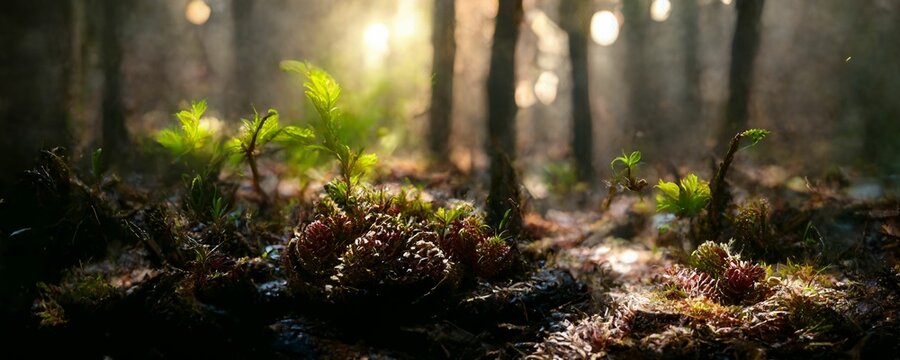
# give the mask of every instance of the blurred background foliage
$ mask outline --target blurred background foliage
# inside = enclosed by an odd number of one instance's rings
[[[305,125],[316,119],[297,78],[279,70],[280,60],[305,59],[331,72],[345,88],[342,105],[346,123],[342,135],[347,142],[387,156],[429,161],[427,133],[432,80],[432,10],[436,0],[268,0],[133,0],[11,0],[3,3],[0,26],[0,115],[5,133],[0,139],[2,178],[5,184],[34,159],[37,149],[65,144],[77,160],[99,147],[147,146],[150,135],[174,122],[173,114],[196,99],[208,99],[207,124],[232,130],[255,109],[277,108],[284,124]],[[666,174],[671,163],[707,165],[720,139],[729,99],[729,71],[738,5],[752,0],[586,0],[568,9],[560,0],[526,0],[515,57],[517,164],[527,178],[549,179],[555,193],[572,181],[572,135],[572,73],[569,48],[572,29],[563,11],[571,11],[586,24],[588,82],[593,162],[597,180],[611,177],[607,162],[624,150],[642,149],[649,170]],[[759,19],[760,46],[754,63],[747,107],[748,126],[771,129],[770,143],[754,153],[757,164],[779,164],[794,173],[818,175],[842,166],[891,185],[900,182],[900,100],[900,2],[884,0],[766,1]],[[486,169],[487,78],[497,1],[455,0],[455,53],[448,158],[459,170],[478,173]],[[313,152],[287,149],[289,171],[299,175],[322,161]]]

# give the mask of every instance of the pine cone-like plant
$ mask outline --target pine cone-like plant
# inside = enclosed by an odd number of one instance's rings
[[[476,248],[477,262],[474,269],[476,275],[485,278],[489,278],[494,276],[506,268],[507,268],[511,260],[511,247],[506,243],[502,237],[497,236],[493,236],[479,243]]]
[[[769,215],[769,203],[764,199],[760,199],[743,204],[738,210],[738,214],[734,219],[734,224],[735,238],[744,251],[750,250],[757,255],[761,255],[765,253],[769,244],[767,240],[770,238]]]
[[[717,278],[720,277],[726,268],[729,259],[731,255],[727,248],[720,244],[711,241],[707,241],[699,246],[690,256],[690,264],[698,270]]]
[[[684,294],[680,296],[697,297],[705,297],[711,299],[717,299],[719,294],[717,287],[719,281],[707,273],[690,268],[677,265],[666,270],[666,279],[668,283],[674,286]]]
[[[766,273],[765,269],[760,266],[750,262],[733,259],[728,264],[720,283],[720,288],[723,295],[727,298],[735,302],[740,302],[746,299],[751,298],[755,291],[760,287],[762,282],[765,278]]]
[[[335,268],[335,278],[341,286],[355,288],[369,288],[376,284],[384,276],[386,259],[385,254],[386,244],[375,238],[370,233],[365,236],[359,238],[347,247],[345,252],[341,255],[339,264]]]
[[[477,217],[466,217],[466,218],[455,220],[449,224],[439,243],[441,247],[450,258],[466,265],[470,267],[474,267],[478,260],[476,252],[476,248],[478,244],[486,240],[487,236],[486,232]]]
[[[437,235],[432,232],[423,232],[416,235],[410,239],[409,248],[401,255],[402,271],[401,277],[404,283],[410,284],[419,283],[424,281],[436,284],[444,279],[452,279],[455,268],[454,263],[449,260],[444,252],[436,243]]]

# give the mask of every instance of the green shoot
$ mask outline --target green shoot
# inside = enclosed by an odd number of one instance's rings
[[[102,148],[98,148],[92,152],[91,160],[92,170],[92,174],[96,182],[99,186],[106,168],[106,164],[103,160],[102,153]]]
[[[688,174],[685,178],[681,179],[679,183],[667,182],[660,179],[659,184],[655,187],[662,192],[656,196],[657,206],[657,211],[670,213],[684,217],[695,217],[706,205],[710,199],[710,190],[708,182],[701,180],[694,174]]]
[[[176,114],[181,126],[179,129],[165,129],[156,134],[156,141],[172,154],[177,160],[185,156],[194,156],[205,157],[203,153],[211,142],[213,132],[206,127],[201,126],[200,120],[207,108],[206,100],[197,102],[192,102],[190,110],[183,110]]]
[[[743,148],[754,146],[766,137],[770,132],[764,129],[749,129],[735,135],[731,141],[729,147],[712,180],[711,189],[711,200],[709,204],[708,214],[709,218],[706,233],[707,238],[715,238],[720,234],[722,226],[722,214],[727,206],[729,199],[725,182],[725,178],[736,153],[741,149],[740,144],[742,139],[747,138],[751,139],[751,144]]]
[[[766,137],[770,132],[770,131],[763,129],[749,129],[741,133],[741,137],[748,138],[753,142],[748,146],[754,146]]]
[[[636,192],[640,192],[647,184],[646,180],[636,178],[635,175],[637,165],[641,162],[642,156],[641,151],[634,151],[628,155],[623,151],[623,155],[618,157],[611,161],[610,165],[613,171],[613,182],[612,186],[620,185],[629,190]],[[623,167],[617,168],[617,163],[621,163]]]
[[[615,158],[610,164],[611,167],[614,173],[620,173],[624,171],[626,174],[630,175],[638,163],[641,161],[642,155],[640,151],[634,151],[628,156],[623,150],[623,155]],[[626,167],[620,171],[616,169],[616,163],[621,163]]]
[[[444,227],[448,226],[453,222],[461,219],[470,214],[473,210],[471,206],[465,205],[460,205],[449,209],[445,208],[440,208],[435,211],[433,215],[436,221]]]
[[[627,155],[623,150],[622,156],[617,157],[610,162],[610,164],[613,174],[612,180],[607,181],[608,187],[608,194],[603,206],[608,208],[616,194],[623,189],[639,193],[646,187],[648,183],[645,179],[637,178],[635,175],[637,165],[642,161],[642,155],[640,151],[634,151]]]
[[[243,124],[237,136],[228,141],[226,146],[234,155],[235,162],[246,161],[250,166],[252,177],[252,185],[255,192],[264,200],[264,194],[260,185],[260,177],[257,162],[258,157],[265,146],[273,142],[301,142],[313,137],[311,130],[292,126],[280,127],[278,112],[270,108],[266,115],[262,117],[255,109],[252,120],[243,119]]]
[[[361,177],[377,163],[377,155],[368,153],[363,153],[363,149],[353,150],[341,140],[340,131],[342,124],[342,115],[337,103],[341,93],[341,88],[331,75],[324,71],[311,65],[294,61],[284,61],[281,68],[286,71],[298,73],[305,75],[307,80],[304,84],[306,95],[315,108],[320,118],[316,133],[319,141],[313,148],[329,153],[337,159],[340,167],[340,172],[349,194],[353,184],[358,182]]]
[[[190,179],[189,183],[185,178],[185,185],[188,191],[184,200],[184,206],[198,219],[202,221],[207,221],[218,222],[225,216],[229,209],[229,204],[221,195],[214,183],[206,180],[202,176],[198,175]]]
[[[498,225],[498,231],[501,235],[507,232],[511,219],[512,209],[508,209],[504,214],[499,224]]]

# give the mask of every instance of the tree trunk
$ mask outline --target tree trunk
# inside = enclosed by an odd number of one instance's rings
[[[228,117],[238,117],[247,112],[252,104],[257,104],[257,88],[254,73],[254,58],[256,48],[253,44],[256,32],[252,19],[254,0],[232,0],[231,5],[233,27],[234,55],[232,96],[232,100],[229,105]]]
[[[699,23],[698,19],[699,13],[699,7],[696,0],[680,2],[681,7],[676,7],[680,13],[683,26],[682,41],[682,45],[684,49],[684,67],[685,84],[683,102],[683,124],[698,124],[702,115],[702,106],[700,80],[701,73],[698,56],[699,52]]]
[[[449,158],[449,138],[451,131],[454,68],[456,47],[455,36],[455,0],[435,0],[433,12],[433,31],[432,35],[433,53],[433,72],[430,112],[429,144],[434,159],[439,163],[446,163]]]
[[[894,5],[894,11],[885,11],[885,8],[873,3],[861,3],[852,5],[850,25],[853,30],[851,52],[853,56],[846,61],[843,90],[845,89],[844,111],[852,118],[854,114],[860,117],[858,126],[850,122],[844,130],[861,138],[861,153],[854,153],[844,149],[834,149],[840,154],[846,154],[846,161],[852,161],[866,165],[872,165],[881,171],[895,174],[900,171],[900,142],[896,141],[900,130],[900,105],[895,98],[900,89],[900,64],[897,60],[900,56],[900,46],[897,41],[897,37],[900,32],[900,6]]]
[[[716,141],[726,141],[732,138],[736,133],[745,129],[748,123],[750,92],[752,85],[754,63],[757,55],[761,36],[761,17],[764,4],[764,0],[736,0],[737,20],[732,45],[729,85],[730,90],[725,123]]]
[[[101,56],[103,78],[102,109],[102,146],[107,159],[114,161],[121,158],[128,146],[128,135],[125,123],[125,109],[122,97],[122,76],[121,71],[122,49],[122,27],[124,14],[124,3],[119,0],[102,0],[102,5]]]
[[[626,56],[624,68],[624,73],[628,89],[628,108],[629,118],[624,127],[626,136],[632,139],[631,147],[642,150],[646,156],[655,152],[658,141],[653,123],[657,114],[656,110],[659,99],[654,92],[648,59],[647,30],[649,19],[649,3],[644,0],[631,0],[623,2],[622,12],[625,20],[622,29],[622,36],[625,43]]]
[[[515,99],[515,59],[516,45],[519,34],[519,26],[523,17],[523,7],[522,0],[500,0],[493,39],[490,68],[487,82],[488,104],[488,152],[491,159],[491,182],[488,200],[488,219],[495,227],[509,209],[514,227],[520,223],[518,184],[512,164],[514,159],[516,139],[515,132],[515,118],[517,110]]]
[[[51,0],[10,0],[4,2],[0,18],[0,68],[0,120],[6,132],[0,138],[0,151],[3,155],[0,161],[0,185],[7,184],[16,179],[21,171],[29,167],[37,156],[39,149],[71,145],[67,112],[70,67],[68,63],[72,53],[71,44],[72,18],[70,2]]]
[[[561,23],[568,35],[568,42],[571,68],[572,84],[572,151],[574,156],[577,176],[579,181],[590,183],[594,181],[593,152],[593,126],[592,122],[589,87],[588,42],[587,34],[589,30],[589,12],[585,2],[580,0],[561,0],[560,8]]]

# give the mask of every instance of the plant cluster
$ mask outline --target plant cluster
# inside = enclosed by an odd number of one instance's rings
[[[606,181],[608,188],[608,196],[604,203],[604,207],[608,208],[613,198],[619,193],[627,190],[640,194],[648,184],[646,180],[641,178],[636,177],[636,170],[642,159],[642,155],[640,151],[634,151],[627,155],[623,150],[623,155],[613,159],[610,163],[613,176],[611,180]]]
[[[337,103],[342,89],[332,77],[320,69],[304,64],[289,62],[282,66],[293,71],[302,71],[307,75],[306,95],[318,112],[320,120],[315,129],[316,142],[313,147],[331,156],[338,162],[341,176],[325,185],[325,196],[316,205],[311,221],[299,227],[285,250],[283,259],[292,287],[299,292],[315,297],[333,300],[354,296],[383,296],[388,294],[409,300],[421,298],[437,291],[454,289],[464,278],[491,277],[503,271],[513,258],[510,240],[503,232],[494,233],[468,204],[432,211],[432,204],[422,199],[419,192],[402,191],[396,195],[383,190],[376,191],[359,180],[378,161],[374,154],[367,154],[344,143],[340,137],[341,113]]]
[[[490,278],[500,273],[509,266],[513,258],[513,249],[503,233],[497,234],[485,225],[483,218],[475,213],[470,205],[462,205],[430,211],[431,204],[409,194],[405,191],[392,195],[384,191],[375,191],[365,186],[358,186],[354,193],[330,192],[316,205],[316,212],[311,221],[299,227],[282,256],[291,286],[302,294],[336,301],[349,296],[376,297],[391,296],[412,301],[436,292],[453,291],[464,279],[477,277]],[[342,182],[333,182],[332,186],[336,188]]]
[[[702,297],[728,304],[737,304],[756,301],[765,295],[768,289],[764,281],[766,277],[766,269],[752,261],[742,260],[739,255],[732,254],[728,248],[720,244],[712,242],[704,242],[690,256],[688,268],[677,265],[667,270],[666,278],[668,286],[668,296],[677,298]]]
[[[673,182],[667,182],[661,179],[656,187],[661,192],[656,196],[657,206],[657,211],[671,213],[679,216],[692,218],[697,216],[706,206],[710,199],[710,190],[708,182],[701,180],[694,174],[688,174],[685,178],[681,179],[677,184]]]
[[[40,295],[36,302],[37,314],[41,321],[41,326],[57,326],[65,324],[71,316],[86,317],[89,313],[97,311],[104,303],[112,298],[122,297],[109,283],[107,279],[99,274],[85,274],[82,269],[67,274],[59,284],[51,284],[39,283],[38,287]]]

